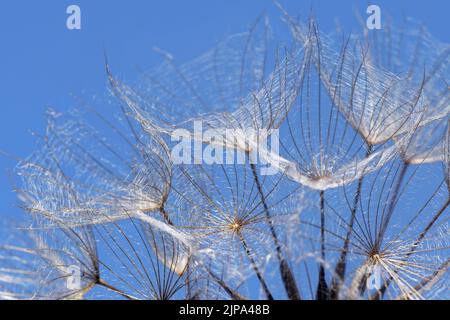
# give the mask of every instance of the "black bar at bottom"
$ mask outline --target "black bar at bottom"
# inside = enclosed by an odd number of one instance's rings
[[[353,316],[360,317],[372,316],[384,318],[396,309],[395,312],[401,312],[402,318],[412,314],[417,315],[418,312],[435,313],[439,307],[447,309],[450,305],[447,301],[247,301],[243,302],[229,301],[104,301],[0,301],[0,310],[5,311],[9,309],[15,317],[19,317],[25,313],[42,312],[47,316],[57,316],[60,320],[66,316],[84,318],[90,318],[96,314],[101,315],[112,314],[125,320],[133,320],[130,318],[163,320],[176,319],[253,319],[257,320],[272,319],[311,319],[330,314],[334,318]]]

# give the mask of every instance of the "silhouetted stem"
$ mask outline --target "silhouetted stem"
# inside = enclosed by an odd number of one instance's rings
[[[286,292],[290,300],[300,300],[301,298],[293,273],[288,263],[284,257],[273,223],[272,219],[265,197],[262,187],[260,183],[255,164],[251,163],[250,165],[252,170],[253,176],[259,193],[261,198],[266,217],[266,221],[269,227],[271,234],[272,240],[274,241],[277,257],[279,264],[280,273],[284,286]]]
[[[246,299],[234,290],[229,287],[221,278],[214,273],[208,268],[205,268],[205,269],[208,273],[219,286],[234,300],[244,300]]]
[[[401,186],[409,166],[409,163],[403,162],[401,166],[399,175],[393,188],[393,191],[392,196],[389,200],[386,217],[385,221],[382,221],[383,224],[380,229],[380,233],[378,238],[379,240],[383,239],[385,231],[386,231],[394,210],[397,204],[399,195],[400,188]]]
[[[253,257],[253,255],[242,234],[239,234],[240,240],[246,253],[246,254],[250,261],[253,269],[259,281],[268,300],[273,300],[273,297],[262,274],[259,269]]]
[[[420,234],[417,239],[412,246],[411,250],[408,254],[407,257],[409,257],[415,251],[417,247],[424,238],[428,232],[439,218],[442,214],[448,207],[450,204],[450,197],[448,197],[446,201],[439,211],[434,215],[432,219],[425,228]]]
[[[380,233],[377,241],[381,241],[388,226],[389,222],[394,210],[397,203],[399,194],[400,188],[410,163],[404,162],[403,161],[398,178],[394,187],[393,188],[393,192],[388,204],[387,213],[385,221],[382,221],[383,224],[380,229]],[[373,297],[373,299],[377,300],[381,298],[386,291],[392,279],[391,278],[383,284],[383,285],[377,292]],[[381,244],[377,243],[378,247]],[[364,289],[365,291],[365,286]]]
[[[317,300],[327,300],[329,297],[328,291],[328,286],[326,282],[325,275],[324,262],[326,258],[325,253],[325,202],[324,191],[320,191],[320,230],[321,236],[320,234],[321,248],[320,250],[321,254],[321,261],[319,269],[319,278],[317,292]]]
[[[332,286],[330,292],[330,299],[337,299],[339,296],[340,286],[345,280],[346,264],[348,252],[348,248],[350,243],[350,238],[353,231],[353,227],[356,216],[357,206],[361,196],[361,192],[364,176],[361,176],[358,181],[357,189],[355,193],[353,204],[351,211],[351,215],[343,247],[337,264],[336,265],[332,281]],[[369,145],[366,155],[367,158],[371,154],[373,146]]]
[[[159,210],[163,218],[166,223],[172,226],[174,226],[174,225],[170,218],[168,213],[167,212],[164,207],[160,207],[160,209]]]
[[[102,279],[100,279],[95,283],[98,285],[103,287],[120,295],[130,300],[136,300],[136,298],[125,293],[119,289],[111,285]]]

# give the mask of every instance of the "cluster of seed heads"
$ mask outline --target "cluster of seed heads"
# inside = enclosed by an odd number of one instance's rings
[[[276,43],[266,16],[259,17],[246,32],[228,37],[194,60],[180,66],[171,55],[158,49],[164,63],[148,72],[143,72],[136,84],[128,85],[119,80],[105,63],[110,92],[99,108],[79,98],[80,108],[64,115],[49,109],[45,134],[36,134],[40,146],[35,153],[19,161],[16,171],[20,181],[15,188],[30,227],[5,229],[6,236],[0,248],[0,299],[91,299],[114,298],[139,299],[398,299],[448,298],[450,173],[449,84],[450,46],[433,38],[425,29],[410,21],[400,27],[390,25],[382,30],[348,34],[322,33],[313,17],[303,24],[280,9],[291,39],[286,43]],[[266,147],[259,156],[277,171],[275,175],[261,175],[261,164],[176,164],[173,160],[174,135],[180,128],[191,132],[194,122],[201,122],[204,129],[239,130],[232,143],[213,143],[219,150],[234,149],[247,159],[259,141],[244,135],[245,129],[279,131],[279,152]],[[192,139],[204,146],[213,145],[210,139],[193,135]]]

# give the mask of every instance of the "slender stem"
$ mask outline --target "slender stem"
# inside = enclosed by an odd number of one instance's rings
[[[351,211],[351,215],[346,235],[341,253],[337,264],[336,265],[332,281],[332,286],[330,291],[331,299],[337,299],[339,295],[340,286],[345,280],[345,275],[348,250],[350,243],[350,238],[353,231],[353,227],[356,216],[357,209],[358,203],[361,197],[361,193],[364,176],[361,176],[358,180],[357,190],[356,190]],[[371,154],[373,149],[370,144],[367,150],[366,157],[367,157]]]
[[[249,259],[251,263],[253,269],[259,281],[268,300],[273,300],[273,297],[265,281],[263,276],[258,267],[253,257],[253,255],[251,251],[242,234],[240,233],[239,232],[239,237],[247,256]]]
[[[280,274],[284,285],[285,290],[290,300],[300,300],[301,298],[293,273],[288,263],[284,257],[273,223],[272,219],[267,203],[257,172],[255,164],[251,163],[250,164],[252,172],[257,188],[259,195],[260,195],[264,210],[266,223],[268,224],[271,234],[272,239],[275,245],[276,252],[279,263]]]
[[[114,292],[130,300],[136,300],[137,298],[132,296],[125,293],[119,289],[111,285],[102,279],[99,279],[96,283],[96,284]]]
[[[407,255],[407,259],[417,248],[417,247],[424,238],[428,232],[439,218],[442,214],[448,207],[450,204],[450,197],[448,197],[446,201],[439,211],[434,215],[432,219],[418,237],[414,243],[411,248],[411,250]]]
[[[386,217],[382,223],[376,244],[379,248],[381,244],[380,241],[384,238],[384,234],[387,228],[389,223],[398,201],[399,197],[399,191],[410,163],[403,162],[401,166],[399,175],[395,185],[393,189],[392,197],[390,198],[386,212]]]
[[[325,253],[325,198],[324,191],[320,191],[320,229],[321,236],[320,234],[321,242],[321,260],[319,270],[319,278],[317,292],[317,300],[327,300],[329,297],[328,286],[325,277],[325,273],[324,262],[326,258]]]
[[[166,223],[172,226],[174,226],[174,225],[170,218],[168,213],[165,209],[164,207],[160,207],[160,209],[159,210],[163,218]]]
[[[209,268],[205,267],[205,269],[207,272],[220,287],[234,300],[244,300],[246,299],[234,290],[229,287],[224,281],[211,270]]]
[[[380,230],[375,243],[378,249],[381,247],[381,242],[384,237],[384,234],[387,228],[391,218],[394,210],[398,201],[399,193],[400,189],[410,163],[404,162],[403,161],[398,178],[394,187],[393,186],[393,191],[392,196],[389,200],[386,217],[381,223]],[[392,275],[389,280],[385,282],[381,288],[377,292],[373,297],[373,299],[378,300],[383,297],[386,291],[392,280]],[[361,292],[364,293],[364,291]]]
[[[321,237],[321,257],[324,262],[325,258],[325,217],[324,198],[324,191],[320,191],[320,223],[321,231],[320,229]]]

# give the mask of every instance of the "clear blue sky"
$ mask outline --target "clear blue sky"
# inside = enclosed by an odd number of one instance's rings
[[[106,48],[111,65],[120,77],[132,81],[137,77],[136,66],[147,68],[156,64],[160,57],[151,50],[156,46],[173,53],[178,61],[186,61],[214,45],[224,35],[245,30],[258,15],[265,10],[275,26],[280,23],[281,14],[270,0],[195,0],[187,1],[101,0],[65,1],[43,0],[39,1],[23,0],[2,0],[0,6],[0,150],[25,158],[36,147],[30,131],[42,132],[45,124],[43,115],[48,106],[60,110],[66,110],[76,105],[72,95],[81,96],[88,99],[97,94],[104,94],[106,87],[103,52]],[[447,43],[450,39],[450,0],[413,1],[409,0],[382,1],[376,0],[369,3],[379,5],[383,11],[396,18],[410,16],[424,23],[435,37]],[[324,32],[330,30],[336,18],[349,30],[357,25],[355,11],[364,16],[368,1],[343,0],[333,1],[280,0],[291,14],[306,17],[312,8]],[[13,161],[0,156],[0,216],[19,212],[8,176],[14,166]],[[82,30],[70,31],[66,29],[66,7],[71,4],[80,5],[82,12]]]

